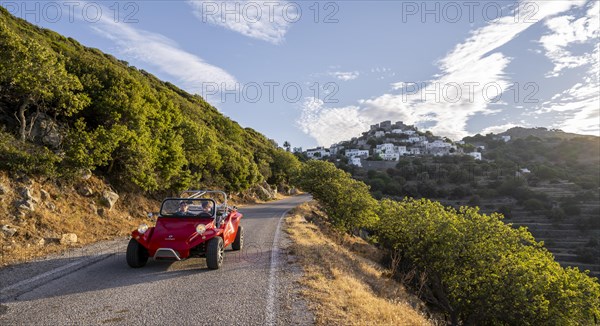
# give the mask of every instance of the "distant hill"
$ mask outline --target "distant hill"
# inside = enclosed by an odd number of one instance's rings
[[[511,136],[512,139],[526,138],[531,136],[543,139],[553,138],[568,139],[578,138],[582,137],[597,138],[596,136],[582,135],[574,133],[570,133],[557,129],[549,129],[542,127],[534,128],[514,127],[498,135],[503,136]]]
[[[431,199],[457,208],[462,205],[477,206],[485,213],[501,212],[514,226],[527,226],[536,237],[544,240],[560,262],[567,266],[577,266],[590,270],[596,275],[600,275],[600,228],[600,137],[581,135],[543,128],[530,128],[516,127],[499,134],[476,135],[463,138],[461,142],[450,143],[458,150],[441,155],[437,152],[422,151],[420,155],[401,155],[397,161],[378,162],[372,159],[363,160],[361,168],[346,161],[342,153],[337,152],[327,159],[370,186],[370,192],[377,199],[385,198],[400,199],[407,197]],[[372,135],[381,131],[381,126],[365,133],[360,137],[339,144],[353,148],[371,149],[383,142],[411,146],[416,144],[406,144],[406,135],[385,134],[377,138]],[[429,132],[415,130],[415,134],[430,141],[441,138]],[[462,153],[475,150],[481,153],[481,160],[476,160]]]

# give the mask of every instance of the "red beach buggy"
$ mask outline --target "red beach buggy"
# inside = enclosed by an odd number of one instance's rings
[[[163,201],[154,228],[142,223],[133,233],[127,248],[126,259],[129,266],[136,268],[144,266],[150,256],[157,260],[177,261],[194,257],[206,257],[206,262],[209,269],[219,269],[222,265],[225,247],[231,244],[233,250],[242,250],[244,233],[240,220],[243,215],[237,211],[236,207],[227,207],[227,194],[221,191],[189,190],[182,193],[179,198],[168,198]],[[223,197],[223,201],[219,203],[213,198]],[[153,217],[152,212],[148,216]]]

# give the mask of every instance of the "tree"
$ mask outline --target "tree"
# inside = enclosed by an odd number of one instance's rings
[[[70,117],[88,105],[90,101],[86,94],[81,93],[82,86],[77,77],[67,72],[61,57],[32,39],[25,39],[8,29],[4,23],[0,21],[0,93],[4,100],[13,107],[13,114],[19,125],[19,136],[22,141],[26,140],[31,132],[32,126],[39,113],[48,113],[52,115]],[[36,114],[29,116],[27,112],[32,108],[36,108]]]
[[[288,152],[292,151],[291,150],[291,145],[288,141],[284,141],[283,146],[286,150]]]

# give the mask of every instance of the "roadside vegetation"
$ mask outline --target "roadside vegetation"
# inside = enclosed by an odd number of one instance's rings
[[[109,179],[113,186],[123,190],[152,192],[180,190],[192,187],[217,187],[232,192],[241,192],[264,182],[284,188],[289,174],[299,167],[297,159],[261,134],[249,128],[244,128],[225,116],[199,96],[189,94],[169,83],[163,82],[146,72],[92,48],[86,48],[74,40],[35,26],[10,15],[4,8],[0,8],[0,123],[2,130],[0,137],[0,168],[13,173],[35,173],[58,178],[69,178],[81,169],[88,169]]]
[[[525,228],[516,229],[503,223],[501,214],[482,215],[476,208],[463,207],[455,209],[425,199],[383,200],[378,202],[372,198],[367,187],[352,179],[350,174],[341,172],[331,163],[320,161],[310,161],[304,166],[299,183],[303,189],[311,193],[322,206],[333,226],[341,231],[356,235],[360,232],[369,232],[371,241],[388,250],[393,262],[392,267],[399,273],[411,273],[416,275],[409,284],[420,292],[422,299],[445,314],[448,322],[452,324],[523,324],[528,325],[551,324],[593,324],[600,315],[600,285],[597,280],[575,268],[562,268],[554,259],[551,253],[535,240]]]

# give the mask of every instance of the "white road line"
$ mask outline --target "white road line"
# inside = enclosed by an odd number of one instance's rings
[[[28,279],[26,279],[6,287],[0,289],[0,298],[4,299],[5,296],[9,295],[9,291],[20,288],[35,282],[49,277],[62,271],[67,270],[79,265],[83,265],[82,267],[86,266],[97,262],[105,259],[115,254],[116,253],[112,253],[105,256],[101,255],[95,256],[77,260],[68,264],[61,266]],[[74,269],[73,271],[80,269],[81,268]]]
[[[39,280],[59,272],[66,269],[76,266],[84,262],[83,260],[79,260],[62,266],[36,276],[19,282],[7,287],[0,289],[0,293],[6,293],[6,292],[23,286]]]
[[[284,216],[292,209],[288,209],[283,213],[279,219],[274,236],[273,245],[272,245],[269,277],[267,294],[266,315],[266,319],[265,324],[270,326],[276,324],[276,312],[277,308],[275,305],[275,300],[277,293],[277,278],[276,271],[278,264],[279,249],[278,244],[280,233],[281,226]]]

